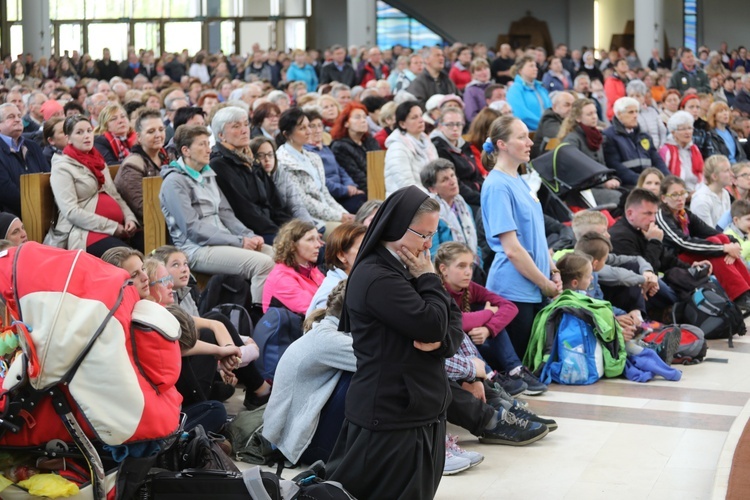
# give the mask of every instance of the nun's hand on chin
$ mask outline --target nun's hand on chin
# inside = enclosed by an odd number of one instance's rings
[[[407,247],[402,246],[400,250],[396,250],[397,254],[406,265],[411,275],[417,278],[423,274],[435,272],[433,264],[428,250],[419,253],[416,257]]]

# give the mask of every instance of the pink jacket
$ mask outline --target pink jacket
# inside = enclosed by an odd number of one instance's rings
[[[473,312],[463,312],[462,327],[465,332],[468,332],[474,328],[484,326],[488,328],[493,338],[498,335],[513,319],[518,314],[518,309],[514,303],[488,290],[482,286],[472,281],[468,289],[470,304]],[[451,289],[447,288],[449,293],[461,309],[463,293],[468,292],[455,292]],[[492,306],[498,307],[498,311],[495,313],[488,309],[484,309],[485,303],[489,301]]]
[[[309,279],[293,268],[281,263],[277,263],[269,274],[264,285],[262,300],[262,308],[265,313],[274,299],[293,312],[305,315],[315,293],[324,279],[324,275],[317,268],[313,268]]]

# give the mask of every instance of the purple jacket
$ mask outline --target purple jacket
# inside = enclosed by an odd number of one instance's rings
[[[486,105],[485,90],[492,82],[482,83],[473,80],[465,88],[463,97],[465,106],[465,114],[467,122],[471,122],[476,116]]]

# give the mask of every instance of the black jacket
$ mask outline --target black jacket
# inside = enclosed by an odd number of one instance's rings
[[[448,381],[444,366],[445,359],[455,353],[463,337],[460,312],[436,274],[428,273],[414,279],[399,261],[381,244],[371,252],[352,270],[346,295],[346,305],[357,363],[357,370],[352,378],[346,400],[346,418],[351,422],[366,429],[380,431],[414,428],[437,422],[444,413],[450,400]],[[424,342],[443,342],[440,349],[424,353],[413,346],[414,340]]]
[[[339,140],[333,141],[330,147],[339,165],[348,173],[359,189],[367,193],[367,152],[380,150],[379,144],[373,137],[368,134],[363,137],[361,146],[357,144],[347,136]]]
[[[107,165],[117,165],[121,163],[121,161],[115,154],[111,147],[110,143],[104,135],[97,135],[94,140],[94,146],[100,153],[104,158]]]
[[[319,82],[321,85],[326,83],[337,82],[345,84],[351,87],[355,86],[357,83],[357,77],[356,72],[350,63],[344,63],[342,71],[339,71],[334,62],[330,63],[325,65],[321,70]]]
[[[534,137],[534,144],[532,150],[532,158],[540,155],[544,153],[544,149],[549,139],[557,137],[559,131],[564,119],[551,108],[547,108],[543,113]]]
[[[632,226],[623,215],[609,230],[610,237],[613,248],[612,253],[619,255],[638,256],[642,257],[651,264],[655,273],[663,272],[673,267],[688,268],[688,264],[678,259],[673,249],[664,245],[662,241],[655,239],[647,240],[641,231]]]
[[[729,157],[729,149],[724,140],[715,129],[709,132],[709,137],[715,154],[720,154]],[[728,128],[728,130],[733,138],[736,150],[735,158],[735,162],[742,162],[747,159],[744,148],[740,143],[737,134],[732,130]]]
[[[684,234],[679,223],[668,208],[661,207],[657,213],[656,220],[657,225],[664,231],[663,243],[678,253],[690,253],[710,257],[718,257],[724,255],[723,244],[710,242],[705,239],[720,233],[716,229],[711,227],[698,217],[688,210],[686,210],[688,217],[688,235]],[[730,235],[730,240],[734,240]]]
[[[21,217],[21,207],[20,176],[24,174],[50,172],[50,167],[43,154],[41,147],[33,141],[24,140],[25,156],[20,152],[11,152],[10,148],[5,141],[0,139],[0,210],[10,212]]]
[[[480,192],[483,181],[483,179],[476,165],[474,157],[469,142],[464,142],[460,153],[456,152],[447,141],[440,137],[433,137],[432,142],[436,149],[439,157],[449,160],[455,167],[456,176],[459,181],[459,193],[464,199],[476,212],[481,203],[481,199]]]
[[[247,227],[260,235],[276,234],[280,226],[293,217],[282,209],[282,204],[272,180],[258,164],[250,168],[235,154],[220,144],[216,144],[211,152],[210,166],[216,173],[216,180],[218,185],[234,212],[236,217]]]
[[[421,105],[424,106],[429,98],[436,94],[441,94],[445,95],[452,94],[458,94],[458,90],[453,82],[445,71],[441,71],[437,79],[433,78],[426,69],[424,72],[416,77],[408,87],[408,92],[415,96]]]
[[[95,63],[99,74],[100,79],[109,81],[112,77],[120,76],[120,70],[118,64],[110,59],[109,61],[99,60]]]

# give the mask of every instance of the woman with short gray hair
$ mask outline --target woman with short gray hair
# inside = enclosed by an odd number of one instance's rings
[[[703,179],[704,160],[699,149],[693,142],[693,126],[694,120],[691,114],[685,111],[676,111],[669,119],[667,123],[669,135],[665,144],[659,149],[659,153],[664,160],[667,167],[672,174],[684,180],[688,191],[693,192]]]
[[[438,228],[432,239],[432,245],[430,249],[431,256],[434,260],[438,248],[443,242],[456,241],[466,244],[472,251],[475,257],[475,281],[478,277],[481,285],[485,283],[485,277],[482,269],[481,250],[478,245],[477,231],[473,213],[469,205],[459,193],[459,183],[453,163],[446,159],[440,158],[426,164],[420,173],[420,179],[425,189],[429,192],[430,196],[440,204],[440,214]]]
[[[666,142],[667,136],[666,129],[657,109],[651,105],[651,100],[650,90],[643,81],[636,79],[628,83],[626,89],[627,96],[633,98],[638,101],[640,108],[638,118],[638,123],[642,132],[648,133],[651,137],[657,150]]]

